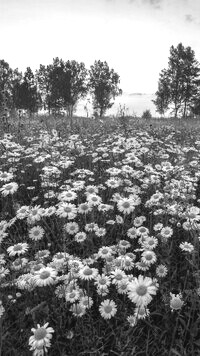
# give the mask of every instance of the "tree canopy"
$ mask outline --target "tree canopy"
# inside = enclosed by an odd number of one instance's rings
[[[195,54],[191,47],[184,47],[180,42],[177,47],[171,46],[170,50],[170,54],[168,64],[168,68],[161,71],[159,78],[158,85],[158,89],[156,93],[156,99],[153,101],[157,110],[162,116],[167,110],[171,110],[175,118],[179,116],[186,117],[189,113],[194,112],[194,108],[196,107],[196,101],[199,96],[199,76],[200,70],[198,61],[195,58]]]

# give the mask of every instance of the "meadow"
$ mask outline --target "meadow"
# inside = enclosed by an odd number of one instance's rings
[[[0,355],[4,356],[84,356],[200,356],[200,268],[199,264],[200,224],[200,125],[198,121],[148,120],[126,118],[94,120],[84,118],[68,120],[64,117],[43,117],[32,119],[14,118],[7,128],[1,127],[0,138]]]

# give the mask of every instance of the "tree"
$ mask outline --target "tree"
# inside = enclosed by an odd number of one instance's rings
[[[36,80],[37,90],[41,100],[41,105],[44,110],[48,109],[49,113],[51,108],[50,97],[50,86],[51,88],[50,81],[50,72],[52,68],[52,65],[47,65],[47,66],[40,64],[39,70],[36,70],[35,76]]]
[[[93,98],[93,106],[94,110],[98,112],[100,117],[104,115],[107,109],[111,108],[114,103],[110,101],[123,92],[118,86],[120,82],[120,78],[118,74],[114,70],[109,68],[107,62],[101,62],[100,60],[95,62],[90,68],[89,75],[90,75],[89,80],[89,89],[91,94]]]
[[[30,67],[27,67],[27,68],[24,74],[22,81],[18,81],[16,82],[14,87],[15,101],[15,105],[17,109],[23,109],[27,110],[31,113],[35,112],[38,110],[39,102],[39,98],[35,81],[34,75]]]
[[[78,101],[86,95],[88,90],[87,83],[87,71],[83,62],[79,63],[74,60],[65,62],[57,57],[53,59],[53,64],[46,67],[41,65],[39,70],[37,73],[37,77],[38,85],[43,97],[43,102],[46,102],[50,110],[51,109],[58,110],[58,111],[62,108],[66,110],[69,116],[73,115],[74,108]]]
[[[160,79],[158,85],[158,91],[154,94],[156,95],[156,99],[152,101],[156,107],[156,111],[162,116],[164,116],[165,112],[167,111],[169,106],[170,90],[170,82],[166,70],[162,70],[160,74]]]
[[[200,70],[199,64],[195,58],[195,54],[191,47],[184,47],[180,42],[177,47],[171,46],[170,50],[170,54],[168,64],[168,69],[165,69],[161,72],[158,84],[158,90],[156,93],[156,98],[153,103],[156,105],[157,111],[163,114],[167,109],[172,109],[175,119],[180,113],[184,119],[190,111],[194,96],[196,96],[198,90],[198,86],[197,82]]]
[[[3,111],[6,109],[9,109],[12,105],[12,78],[13,72],[8,63],[3,60],[0,60],[0,110]]]

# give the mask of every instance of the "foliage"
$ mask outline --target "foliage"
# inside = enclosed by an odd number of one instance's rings
[[[57,57],[53,59],[53,64],[46,66],[40,64],[40,68],[37,72],[37,76],[38,84],[42,99],[44,108],[48,107],[49,110],[52,109],[56,110],[65,109],[67,110],[69,116],[72,116],[75,106],[80,99],[84,97],[87,93],[87,84],[86,86],[87,71],[83,62],[79,63],[73,60],[65,62]]]
[[[158,112],[162,115],[166,112],[165,111],[171,108],[175,118],[180,114],[184,119],[191,111],[193,101],[196,96],[198,92],[199,81],[198,81],[200,69],[199,64],[195,58],[195,54],[191,47],[184,47],[180,42],[177,47],[171,46],[170,50],[170,54],[168,64],[168,69],[162,70],[160,76],[158,84],[158,90],[156,93],[156,99],[153,101],[156,106]]]
[[[14,104],[17,109],[22,109],[27,110],[31,113],[35,112],[38,110],[39,104],[39,97],[35,80],[35,77],[30,67],[27,67],[22,80],[19,80],[18,77],[15,81],[13,90]]]
[[[152,117],[152,115],[149,109],[148,109],[144,111],[142,115],[142,118],[145,119],[151,119]]]
[[[106,61],[102,62],[103,61],[97,60],[90,68],[89,75],[90,73],[89,82],[89,90],[92,95],[93,99],[93,106],[94,110],[98,112],[99,116],[101,117],[105,114],[106,110],[112,107],[113,103],[110,101],[123,92],[119,87],[120,79],[119,75],[113,70],[115,69],[110,69]]]
[[[0,60],[0,107],[1,111],[4,107],[10,108],[12,104],[12,87],[11,82],[12,84],[12,78],[13,72],[8,63],[3,60]]]

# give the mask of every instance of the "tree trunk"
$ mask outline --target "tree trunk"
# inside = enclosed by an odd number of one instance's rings
[[[186,116],[187,103],[185,100],[184,105],[183,117],[185,120]]]

